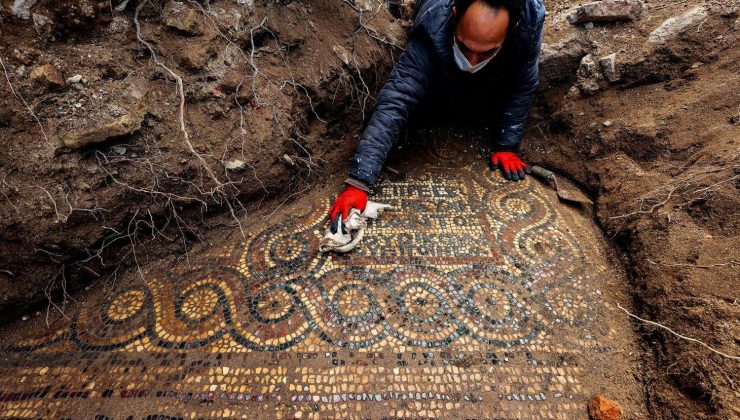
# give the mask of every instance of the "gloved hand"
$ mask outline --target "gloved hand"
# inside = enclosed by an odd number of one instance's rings
[[[343,191],[339,195],[329,210],[329,214],[330,220],[334,221],[337,214],[341,213],[342,217],[342,220],[346,220],[352,208],[356,208],[361,212],[365,210],[368,201],[367,192],[348,184]]]
[[[525,174],[531,174],[529,167],[523,162],[519,158],[514,152],[494,152],[491,156],[491,162],[494,168],[500,168],[504,177],[508,180],[518,181],[525,179]]]

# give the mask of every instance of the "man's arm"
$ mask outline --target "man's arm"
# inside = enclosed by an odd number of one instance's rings
[[[512,82],[512,87],[503,109],[503,114],[500,124],[500,130],[493,147],[494,151],[509,152],[514,152],[518,151],[525,125],[527,121],[534,94],[539,85],[538,59],[542,42],[541,25],[539,30],[536,34],[536,43],[522,58],[515,71]]]
[[[391,148],[409,117],[410,113],[426,93],[432,69],[433,51],[427,39],[419,31],[411,36],[410,40],[391,73],[390,78],[379,94],[373,113],[361,135],[361,139],[352,162],[347,183],[366,190],[375,182]]]

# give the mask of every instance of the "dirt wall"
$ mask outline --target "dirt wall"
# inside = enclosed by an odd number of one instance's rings
[[[41,1],[31,8],[29,20],[15,15],[11,1],[2,1],[0,53],[4,67],[0,113],[0,176],[2,180],[0,212],[0,311],[8,312],[51,295],[64,300],[60,293],[87,282],[116,275],[134,260],[133,245],[151,244],[140,263],[185,250],[215,225],[234,224],[262,202],[280,193],[281,201],[318,183],[327,166],[348,161],[372,98],[389,71],[403,34],[401,26],[379,2],[356,6],[329,1],[291,2],[177,1],[143,2],[118,2],[77,0],[68,2]]]
[[[610,83],[603,74],[590,74],[582,63],[574,88],[544,94],[532,120],[525,141],[525,157],[574,178],[596,198],[597,218],[606,234],[623,250],[624,264],[631,276],[631,285],[640,317],[659,322],[686,336],[693,337],[726,354],[737,356],[740,313],[736,292],[740,287],[740,265],[737,250],[740,245],[740,127],[740,97],[729,92],[740,92],[740,55],[737,50],[738,4],[706,3],[707,15],[665,43],[644,42],[664,20],[690,12],[697,4],[672,5],[667,2],[651,2],[646,17],[628,25],[595,27],[584,34],[590,45],[589,52],[596,62],[614,53],[619,80]],[[652,418],[724,419],[740,417],[736,382],[740,372],[737,361],[724,357],[659,328],[636,322],[645,342],[647,372],[645,393],[650,405]],[[595,92],[582,89],[594,81],[597,87]]]

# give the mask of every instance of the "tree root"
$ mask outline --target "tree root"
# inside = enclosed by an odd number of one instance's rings
[[[644,319],[636,315],[631,313],[625,309],[617,302],[617,307],[631,317],[636,319],[642,322],[661,328],[682,339],[688,341],[698,344],[706,348],[714,353],[726,358],[734,360],[740,360],[740,356],[731,355],[718,350],[699,340],[680,334],[668,327],[662,324]]]

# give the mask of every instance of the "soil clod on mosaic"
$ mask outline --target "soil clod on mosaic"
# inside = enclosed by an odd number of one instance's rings
[[[359,419],[458,418],[462,419],[719,420],[740,418],[740,257],[740,43],[740,5],[737,1],[609,0],[0,0],[0,418],[48,419],[354,418]]]

